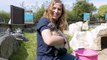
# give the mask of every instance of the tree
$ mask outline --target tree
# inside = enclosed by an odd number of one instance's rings
[[[8,22],[10,18],[10,14],[4,11],[0,11],[0,19],[6,23],[8,23]]]
[[[83,13],[88,12],[86,13],[91,13],[96,10],[96,7],[91,3],[89,3],[84,0],[85,1],[77,1],[74,5],[72,11],[70,12],[71,14],[70,18],[71,16],[70,20],[71,19],[76,20],[82,20],[83,18]],[[71,17],[72,15],[74,17]]]
[[[100,6],[98,10],[99,18],[103,19],[104,21],[104,16],[106,12],[107,14],[107,5],[104,5]]]
[[[33,18],[37,20],[35,21],[38,22],[38,20],[42,17],[45,10],[44,6],[42,5],[36,12],[34,15],[35,18]]]

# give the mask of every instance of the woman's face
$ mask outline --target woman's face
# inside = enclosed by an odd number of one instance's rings
[[[60,17],[62,13],[62,7],[61,3],[56,3],[53,5],[52,12],[52,17],[54,20],[58,20],[59,16]]]

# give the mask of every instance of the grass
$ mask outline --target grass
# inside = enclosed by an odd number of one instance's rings
[[[37,47],[36,42],[36,37],[37,39],[36,34],[37,33],[30,33],[26,32],[23,34],[27,37],[25,38],[28,38],[29,41],[26,42],[20,41],[20,45],[17,52],[16,52],[8,59],[11,60],[35,60],[36,52],[36,45]],[[66,34],[68,38],[69,42],[70,41],[72,37],[67,34]],[[70,53],[72,52],[72,49],[67,49],[69,54]]]
[[[68,34],[65,35],[68,37],[69,43],[71,41],[72,37]],[[68,53],[72,53],[72,48],[68,49],[67,50]]]
[[[26,37],[26,39],[27,37],[29,41],[25,42],[20,41],[20,45],[17,52],[16,52],[8,59],[11,60],[35,60],[36,52],[36,33],[29,33],[25,32],[24,34]]]

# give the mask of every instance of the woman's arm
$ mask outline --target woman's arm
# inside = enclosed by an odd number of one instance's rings
[[[58,35],[56,35],[58,34],[54,32],[55,34],[54,36],[52,32],[50,29],[46,29],[41,32],[43,39],[46,44],[51,46],[60,45],[64,44],[65,41],[63,37]]]

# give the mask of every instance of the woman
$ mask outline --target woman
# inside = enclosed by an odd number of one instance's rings
[[[62,60],[78,60],[78,59],[71,55],[67,53],[67,52],[66,48],[60,49],[62,50],[58,50],[53,46],[60,45],[64,45],[65,43],[64,37],[60,36],[58,36],[60,35],[56,32],[51,31],[49,27],[47,25],[51,22],[55,24],[57,28],[58,29],[63,32],[64,30],[65,28],[66,30],[67,24],[65,10],[63,3],[59,0],[54,0],[54,2],[53,0],[47,9],[44,13],[43,17],[41,18],[37,25],[37,55],[36,60],[59,60],[57,59]]]

